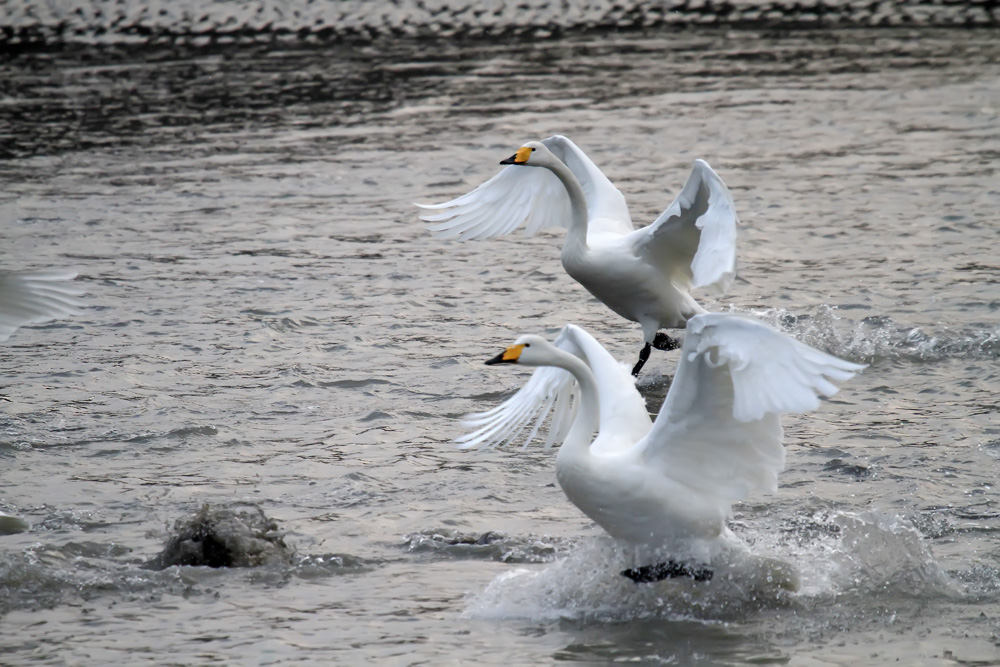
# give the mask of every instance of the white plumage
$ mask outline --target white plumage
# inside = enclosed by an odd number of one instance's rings
[[[39,324],[78,313],[81,305],[74,297],[80,295],[80,291],[63,283],[75,278],[77,273],[65,270],[51,269],[43,271],[0,273],[0,342],[7,340],[19,327],[32,324]]]
[[[732,504],[756,492],[774,492],[785,461],[780,414],[810,411],[819,405],[819,396],[837,393],[833,381],[845,381],[864,367],[816,350],[763,323],[736,315],[700,314],[689,319],[678,369],[656,421],[651,422],[642,399],[628,373],[591,335],[575,325],[567,325],[553,344],[538,336],[524,336],[489,364],[506,362],[540,367],[522,389],[497,408],[467,418],[473,432],[458,439],[460,447],[489,447],[518,441],[530,426],[525,445],[534,437],[543,421],[551,415],[556,440],[562,441],[556,462],[557,479],[570,501],[614,537],[635,544],[672,548],[688,556],[709,559],[727,539],[725,519],[731,515]]]
[[[688,294],[692,288],[713,287],[724,292],[734,280],[736,268],[736,227],[738,220],[731,195],[720,177],[702,160],[696,160],[690,176],[678,196],[650,226],[635,230],[624,197],[597,167],[570,139],[558,135],[524,145],[498,174],[469,193],[443,204],[417,206],[432,212],[421,218],[434,224],[429,228],[445,238],[482,239],[510,233],[522,226],[529,235],[547,226],[560,225],[569,228],[561,257],[566,272],[617,314],[642,326],[644,346],[632,374],[637,375],[653,346],[668,350],[675,344],[657,331],[662,328],[681,328],[691,316],[706,311]]]

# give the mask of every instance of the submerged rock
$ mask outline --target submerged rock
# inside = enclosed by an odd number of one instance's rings
[[[289,562],[293,552],[285,543],[276,523],[265,515],[262,509],[254,505],[244,505],[237,507],[216,507],[205,505],[195,515],[175,521],[173,533],[162,552],[146,564],[150,569],[161,570],[175,565],[219,567],[253,567],[275,562]]]
[[[479,546],[488,545],[503,539],[506,537],[493,531],[489,531],[480,535],[472,534],[456,534],[449,537],[442,537],[443,542],[449,545],[474,545]]]
[[[430,552],[440,555],[462,558],[480,558],[494,560],[500,562],[512,562],[533,563],[550,561],[555,554],[558,544],[549,538],[525,537],[515,537],[492,531],[481,533],[463,533],[449,529],[418,532],[405,536],[405,547],[410,552]]]
[[[4,513],[0,510],[0,535],[11,535],[28,531],[31,527],[29,522],[22,518]]]
[[[873,472],[869,468],[859,464],[851,464],[846,462],[839,458],[835,458],[830,461],[824,466],[824,470],[829,471],[836,472],[855,477],[858,480],[871,476]]]

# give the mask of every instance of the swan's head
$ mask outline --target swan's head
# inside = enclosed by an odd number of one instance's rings
[[[548,167],[558,160],[544,144],[540,142],[531,141],[526,143],[519,149],[511,157],[501,161],[500,164],[509,165]]]
[[[485,362],[488,366],[504,363],[512,363],[530,366],[550,365],[552,361],[554,348],[548,341],[538,335],[525,335],[518,338],[516,342],[501,353]]]

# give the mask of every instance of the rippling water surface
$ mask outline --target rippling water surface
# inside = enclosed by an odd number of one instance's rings
[[[610,664],[997,664],[1000,629],[1000,424],[996,412],[1000,377],[1000,44],[994,31],[847,31],[780,34],[692,30],[492,41],[404,40],[349,46],[107,47],[8,54],[0,60],[3,269],[74,267],[88,310],[72,319],[18,331],[0,350],[0,509],[31,521],[31,531],[0,537],[0,662],[7,664],[275,664]],[[572,137],[627,195],[636,222],[651,221],[675,195],[696,156],[707,159],[729,184],[740,212],[740,279],[726,298],[698,295],[710,309],[755,313],[805,341],[871,366],[814,414],[785,418],[788,461],[778,494],[739,505],[732,526],[758,555],[789,561],[802,571],[802,591],[780,595],[738,567],[704,586],[677,582],[639,588],[616,574],[629,557],[572,507],[555,484],[552,451],[462,452],[452,447],[461,414],[494,406],[522,383],[527,373],[481,364],[522,332],[553,334],[567,321],[586,326],[620,359],[634,359],[640,332],[588,297],[560,268],[558,233],[465,243],[436,240],[417,221],[411,202],[447,200],[487,179],[522,141],[559,132]],[[206,506],[221,512],[259,509],[276,522],[293,554],[253,568],[149,567],[181,520]],[[665,393],[678,353],[655,353],[639,386],[655,411]]]

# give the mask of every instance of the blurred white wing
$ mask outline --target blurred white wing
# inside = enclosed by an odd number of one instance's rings
[[[460,448],[478,448],[483,449],[509,445],[516,441],[520,441],[526,430],[531,429],[522,441],[525,448],[534,440],[547,417],[551,416],[549,435],[544,445],[546,449],[563,440],[576,416],[579,400],[579,385],[569,372],[555,367],[538,367],[524,386],[502,404],[488,411],[466,415],[462,425],[475,430],[456,439]],[[557,347],[583,359],[582,353],[574,342],[567,325],[552,343]]]
[[[77,277],[75,272],[53,269],[48,271],[0,273],[0,342],[4,341],[12,335],[17,328],[25,325],[42,323],[78,313],[81,305],[74,297],[82,293],[78,290],[62,283]]]
[[[455,440],[461,448],[490,448],[522,442],[525,448],[535,439],[547,418],[552,417],[544,447],[548,449],[557,443],[561,444],[576,417],[579,403],[579,385],[569,372],[555,367],[538,367],[524,386],[505,402],[489,411],[468,415],[463,423],[474,431]],[[600,387],[600,430],[610,429],[623,436],[631,436],[631,443],[643,436],[650,429],[650,420],[644,402],[634,386],[634,380],[625,367],[618,363],[604,347],[586,331],[574,325],[566,325],[552,344],[578,357],[590,366]]]
[[[643,459],[677,482],[710,496],[714,495],[727,513],[732,502],[745,498],[751,491],[776,491],[777,475],[785,465],[780,414],[805,412],[820,406],[820,395],[831,396],[839,390],[831,381],[845,381],[864,367],[816,350],[765,324],[735,315],[703,314],[689,319],[678,369],[660,413],[645,442],[639,444]]]
[[[723,292],[729,288],[736,274],[736,242],[738,218],[731,194],[719,175],[703,160],[698,159],[695,163],[690,175],[678,196],[652,224],[635,232],[637,254],[646,256],[653,263],[673,267],[672,282],[685,289],[712,286]]]
[[[441,204],[415,204],[430,213],[420,219],[433,224],[428,229],[442,237],[480,240],[510,233],[523,226],[528,236],[548,226],[569,226],[571,213],[569,197],[564,186],[550,170],[542,168],[508,165],[492,178],[465,195]],[[624,197],[585,154],[566,137],[555,135],[541,141],[558,157],[570,167],[583,187],[588,205],[588,218],[607,217],[625,221],[631,231],[631,225]]]
[[[435,223],[427,228],[444,238],[456,238],[460,240],[480,240],[510,233],[523,226],[529,235],[543,228],[555,225],[567,226],[570,219],[570,203],[564,187],[557,177],[547,169],[508,165],[492,178],[465,195],[441,204],[432,205],[416,204],[420,208],[435,212],[420,217],[424,222]]]

